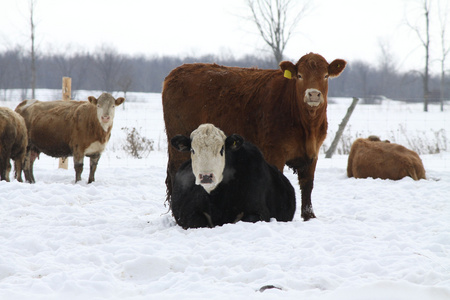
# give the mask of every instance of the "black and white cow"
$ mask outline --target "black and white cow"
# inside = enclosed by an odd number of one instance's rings
[[[171,139],[171,144],[180,151],[191,151],[191,159],[181,165],[174,178],[171,208],[177,224],[185,228],[212,227],[228,223],[234,223],[240,220],[249,222],[268,221],[273,218],[279,221],[292,221],[296,207],[295,191],[287,178],[275,167],[267,163],[259,149],[236,134],[226,137],[222,131],[211,124],[203,124],[191,133],[190,138],[182,135],[177,135]]]

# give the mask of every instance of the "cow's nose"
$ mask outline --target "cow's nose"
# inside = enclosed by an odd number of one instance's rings
[[[213,177],[215,176],[211,173],[209,174],[199,174],[200,182],[202,184],[211,184],[213,181]]]
[[[318,91],[310,91],[308,94],[310,101],[319,101],[320,99],[321,93]]]
[[[110,116],[103,116],[101,117],[102,121],[106,123],[110,121]]]

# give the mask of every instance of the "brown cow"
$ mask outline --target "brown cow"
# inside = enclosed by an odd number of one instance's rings
[[[14,159],[15,177],[19,182],[22,182],[21,172],[27,146],[27,131],[24,119],[19,114],[7,107],[0,107],[0,179],[3,180],[10,181],[9,175],[11,168],[10,159]]]
[[[73,156],[76,175],[75,182],[80,181],[83,168],[84,155],[90,157],[90,171],[88,183],[95,181],[94,177],[98,162],[110,138],[114,119],[115,107],[123,103],[125,99],[121,97],[116,99],[110,94],[104,93],[97,99],[92,96],[88,97],[88,101],[53,101],[43,102],[35,100],[25,100],[17,106],[16,111],[24,117],[28,132],[29,143],[24,170],[25,176],[27,181],[34,183],[33,166],[34,160],[37,156],[41,152],[53,157],[64,157]]]
[[[381,141],[377,136],[371,136],[367,139],[359,138],[353,143],[351,148],[348,160],[347,173],[348,177],[363,178],[369,178],[367,177],[386,179],[398,180],[410,175],[414,180],[425,179],[425,171],[421,159],[417,153],[404,147],[404,146],[392,143],[388,141]]]
[[[298,174],[302,197],[301,215],[305,221],[315,217],[311,202],[311,195],[319,149],[325,139],[327,131],[327,104],[328,78],[339,76],[347,64],[344,60],[336,59],[330,64],[320,55],[311,53],[302,57],[296,64],[286,61],[280,62],[280,69],[268,70],[253,68],[244,68],[220,66],[215,64],[185,64],[173,70],[164,81],[162,96],[164,119],[168,141],[177,134],[188,135],[202,123],[211,123],[223,130],[226,135],[239,134],[260,148],[266,160],[282,171],[286,164]],[[168,202],[170,203],[173,179],[178,167],[190,156],[179,152],[169,145],[168,150],[169,156],[166,181]]]

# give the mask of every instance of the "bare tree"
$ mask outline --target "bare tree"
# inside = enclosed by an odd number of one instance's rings
[[[388,92],[393,88],[397,89],[393,84],[395,77],[397,73],[397,63],[396,65],[397,60],[392,53],[392,48],[388,39],[379,39],[378,44],[379,42],[380,49],[379,62],[380,80],[381,90]]]
[[[35,4],[36,6],[35,0],[30,0],[29,5],[30,3],[29,9],[30,7],[30,30],[31,36],[30,34],[31,42],[31,83],[32,95],[32,99],[35,99],[36,79],[36,61],[35,40],[35,29],[34,14]]]
[[[369,75],[371,72],[370,68],[371,69],[369,65],[364,63],[361,61],[353,61],[351,67],[357,75],[356,79],[358,84],[357,83],[358,90],[354,92],[356,92],[356,94],[364,99],[364,103],[366,103],[370,102],[368,89],[368,85],[370,81]]]
[[[82,50],[77,50],[73,51],[74,45],[69,45],[60,53],[55,53],[51,55],[51,59],[54,63],[58,71],[59,77],[64,76],[73,78],[72,87],[72,97],[76,99],[77,91],[81,86],[85,85],[86,81],[89,81],[88,76],[85,75],[89,72],[89,67],[92,63],[92,58],[90,53]]]
[[[118,54],[118,52],[113,48],[105,45],[104,44],[94,57],[94,62],[97,68],[98,73],[100,80],[102,84],[102,90],[108,92],[112,92],[116,87],[119,80],[119,76],[123,68],[124,58],[123,56]]]
[[[442,7],[442,3],[443,2],[439,1],[439,15],[440,27],[441,49],[442,55],[440,61],[441,68],[440,89],[440,110],[443,111],[444,109],[445,87],[445,62],[447,58],[450,53],[450,45],[446,45],[446,31],[448,16],[449,8],[448,1],[444,1],[446,6]]]
[[[127,95],[128,90],[129,92],[133,82],[133,73],[131,64],[129,63],[130,62],[126,63],[122,73],[118,80],[117,84],[122,92],[124,93],[124,98],[127,99],[126,95]],[[125,110],[125,101],[122,106],[123,106],[123,110]]]
[[[274,56],[277,63],[281,62],[283,59],[283,53],[297,25],[301,19],[309,9],[309,2],[305,2],[301,9],[295,14],[293,14],[295,0],[247,0],[247,4],[251,11],[251,21],[255,23],[260,34],[264,41],[270,48]],[[293,19],[290,15],[294,15]]]
[[[416,33],[421,43],[424,48],[425,54],[425,63],[424,72],[422,73],[423,85],[424,109],[426,113],[428,110],[428,105],[430,93],[429,90],[429,80],[430,76],[429,72],[430,56],[430,16],[431,4],[432,0],[420,0],[422,8],[421,9],[424,17],[425,25],[425,32],[421,31],[421,26],[413,25],[408,22],[408,26]]]

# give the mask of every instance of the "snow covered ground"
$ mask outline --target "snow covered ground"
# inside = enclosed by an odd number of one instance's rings
[[[89,159],[86,159],[82,182],[74,183],[73,161],[69,161],[69,170],[57,169],[58,160],[42,155],[35,165],[36,184],[0,181],[0,299],[322,299],[450,300],[450,149],[445,134],[449,134],[449,114],[432,105],[429,113],[423,113],[421,104],[409,105],[387,100],[381,105],[358,105],[345,132],[347,136],[365,136],[375,134],[408,146],[408,141],[414,138],[431,143],[438,140],[447,151],[421,155],[429,179],[416,182],[409,178],[398,181],[346,178],[347,155],[336,155],[331,159],[319,158],[312,198],[317,219],[302,222],[299,209],[292,223],[236,223],[210,229],[184,230],[176,225],[165,203],[165,189],[166,145],[160,95],[131,93],[124,109],[118,107],[110,144],[100,160],[95,183],[87,185]],[[154,151],[142,159],[131,158],[122,148],[126,141],[123,127],[136,128],[141,135],[154,140]],[[329,145],[351,99],[334,99],[328,108],[329,136],[324,144]],[[38,98],[49,100],[54,98],[56,91],[39,91]],[[300,198],[296,177],[286,168],[285,173],[294,185]],[[20,102],[14,99],[0,104],[14,108]],[[87,95],[100,96],[97,92],[81,92],[78,99],[85,99]],[[268,285],[276,287],[260,292],[260,288]]]

